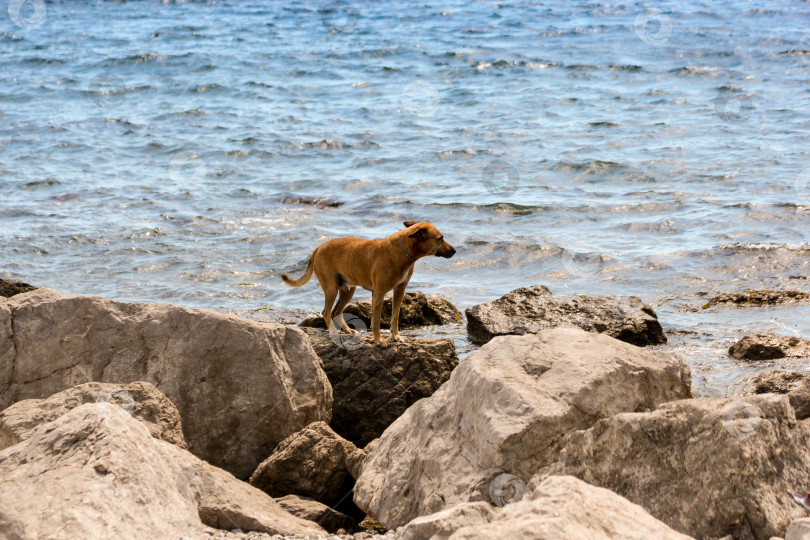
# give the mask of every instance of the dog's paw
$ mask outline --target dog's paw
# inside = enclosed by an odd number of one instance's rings
[[[379,341],[375,341],[375,344],[381,348],[387,348],[388,346],[388,341],[384,339],[380,339]]]
[[[345,332],[349,334],[357,334],[358,332],[358,331],[354,329],[349,327],[349,328],[344,329]]]
[[[392,340],[401,343],[405,342],[405,338],[398,334],[394,336],[392,336]]]

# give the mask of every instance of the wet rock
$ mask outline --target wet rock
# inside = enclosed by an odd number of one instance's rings
[[[713,297],[702,306],[703,310],[714,306],[731,304],[741,306],[765,306],[769,305],[797,303],[810,301],[810,294],[798,291],[749,290],[741,292],[724,294]]]
[[[17,280],[12,280],[0,279],[0,297],[10,298],[15,295],[36,290],[37,288],[21,281]]]
[[[499,335],[520,335],[532,333],[545,329],[559,327],[578,327],[590,332],[603,333],[625,342],[640,346],[660,344],[667,341],[653,308],[633,296],[623,298],[603,295],[580,295],[554,296],[546,286],[537,285],[514,290],[496,300],[471,307],[466,310],[468,335],[473,343],[482,344]]]
[[[280,441],[314,421],[330,420],[332,390],[306,335],[300,330],[277,324],[251,321],[206,310],[191,310],[172,305],[121,303],[98,297],[73,297],[43,288],[0,302],[0,410],[22,399],[43,398],[79,384],[93,381],[124,384],[141,380],[151,383],[174,403],[181,415],[185,438],[192,453],[229,471],[245,479]]]
[[[788,396],[790,403],[794,410],[797,419],[802,420],[810,418],[810,378],[805,377],[805,379],[789,392]]]
[[[800,386],[803,381],[809,377],[807,374],[803,374],[795,371],[791,372],[780,370],[769,370],[758,375],[754,380],[754,393],[759,394],[768,393],[785,394]]]
[[[579,539],[584,540],[623,539],[688,540],[692,538],[677,532],[651,516],[641,507],[605,489],[593,486],[570,476],[553,476],[542,481],[525,499],[508,505],[498,512],[485,503],[465,503],[432,515],[416,519],[396,532],[395,540],[448,539],[452,540],[507,539],[515,538],[537,540]]]
[[[354,519],[310,498],[293,495],[288,495],[275,500],[284,510],[297,517],[313,522],[322,527],[328,532],[335,533],[340,529],[349,530],[357,526],[357,521]]]
[[[406,292],[400,309],[399,328],[404,329],[432,325],[441,325],[461,322],[461,314],[449,300],[437,295],[427,295],[417,291],[415,292]],[[359,318],[367,329],[371,329],[371,304],[369,300],[349,303],[345,309],[345,313]],[[390,322],[392,311],[392,301],[390,296],[383,301],[381,320],[381,328],[390,328]],[[301,327],[326,328],[322,316],[311,316],[298,323]]]
[[[680,356],[651,352],[602,335],[571,328],[559,328],[523,336],[499,336],[465,358],[435,394],[414,404],[386,430],[365,461],[354,491],[356,503],[389,528],[401,526],[413,519],[461,502],[491,500],[490,485],[501,474],[513,474],[524,482],[555,456],[555,449],[564,435],[573,429],[584,429],[601,418],[625,411],[650,410],[662,402],[691,396],[689,367]]]
[[[810,474],[810,425],[797,421],[787,396],[765,394],[740,400],[718,399],[693,399],[665,403],[652,412],[623,413],[602,420],[585,430],[571,432],[564,440],[557,462],[544,469],[537,479],[545,475],[570,474],[592,484],[607,488],[641,506],[672,528],[698,538],[731,536],[736,540],[766,539],[783,534],[791,522],[807,513],[793,501],[789,492],[806,485]]]
[[[808,540],[810,537],[810,518],[805,517],[805,518],[798,519],[792,522],[785,533],[785,540]]]
[[[453,339],[407,339],[401,343],[391,342],[385,350],[373,344],[368,336],[361,342],[338,346],[327,332],[310,333],[312,346],[323,362],[323,368],[333,387],[334,399],[331,426],[337,433],[362,447],[381,435],[388,426],[404,413],[406,409],[419,400],[429,396],[447,380],[458,362]]]
[[[325,422],[315,422],[284,440],[278,445],[271,455],[258,466],[250,478],[250,484],[275,497],[280,497],[290,494],[305,496],[327,504],[341,499],[352,487],[354,481],[349,472],[346,464],[349,456],[357,450],[354,444],[340,437]]]
[[[52,422],[40,425],[25,440],[0,452],[0,537],[24,540],[46,538],[199,538],[223,528],[285,535],[325,533],[321,527],[287,513],[269,496],[172,444],[153,438],[143,423],[136,420],[118,406],[107,403],[92,403],[76,407]]]
[[[286,196],[288,197],[283,197],[278,201],[284,204],[307,205],[315,206],[320,209],[338,207],[343,205],[343,202],[332,198],[324,197],[302,196]]]
[[[734,358],[744,360],[765,360],[792,357],[798,358],[805,357],[810,357],[810,341],[794,336],[784,336],[767,333],[758,333],[745,336],[729,348],[729,354]]]
[[[153,437],[164,440],[186,450],[187,446],[183,437],[179,412],[171,402],[151,384],[142,381],[124,385],[97,383],[86,383],[58,393],[41,400],[33,399],[20,401],[0,412],[0,451],[25,439],[40,425],[55,420],[70,410],[83,404],[107,402],[120,406],[145,425]]]

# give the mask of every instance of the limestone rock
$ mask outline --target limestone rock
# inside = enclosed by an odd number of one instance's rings
[[[729,354],[734,358],[744,360],[765,360],[789,357],[795,358],[810,357],[810,340],[802,339],[795,336],[784,336],[767,333],[759,333],[745,336],[729,348]]]
[[[312,422],[330,419],[332,389],[304,332],[278,324],[251,321],[206,310],[191,310],[172,305],[121,303],[98,297],[71,297],[46,288],[9,298],[0,309],[0,410],[22,399],[43,398],[79,384],[92,381],[124,384],[140,380],[150,382],[175,404],[180,413],[186,440],[192,453],[245,479],[281,440]],[[13,320],[12,346],[3,338]]]
[[[444,509],[438,512],[425,516],[417,517],[404,526],[396,530],[394,540],[447,540],[455,531],[465,527],[481,527],[490,523],[497,516],[496,508],[487,502],[480,501],[478,502],[462,503]]]
[[[86,403],[97,403],[106,402],[118,405],[145,424],[153,436],[186,449],[187,445],[183,437],[179,413],[174,405],[151,384],[144,382],[137,382],[126,385],[95,383],[86,383],[58,393],[41,400],[32,399],[20,401],[0,412],[0,451],[23,440],[40,425],[55,420],[70,410]]]
[[[396,540],[426,539],[437,540],[477,540],[501,538],[505,539],[546,540],[572,539],[581,540],[647,540],[691,540],[689,536],[677,532],[651,516],[641,507],[605,489],[595,487],[570,476],[554,476],[546,479],[536,487],[526,499],[506,506],[492,516],[488,523],[481,523],[479,517],[474,514],[472,519],[457,519],[455,525],[462,525],[448,535],[445,531],[453,527],[446,527],[433,535],[407,536],[407,531],[418,521],[432,518],[420,518],[403,528],[404,535],[397,531]],[[483,503],[466,503],[460,506],[472,509]]]
[[[792,520],[805,516],[806,512],[792,500],[790,493],[806,485],[810,474],[810,425],[797,421],[786,395],[764,394],[739,400],[719,399],[693,399],[665,403],[652,412],[623,413],[600,421],[587,430],[571,432],[565,439],[557,461],[543,470],[540,475],[571,474],[589,483],[606,488],[644,507],[654,516],[673,528],[698,538],[732,535],[735,540],[763,540],[782,535]]]
[[[37,288],[18,280],[12,280],[0,279],[0,297],[9,298],[16,295],[35,290]]]
[[[286,513],[273,499],[229,474],[202,461],[175,445],[153,438],[146,427],[118,406],[107,403],[92,403],[76,407],[53,421],[39,426],[25,440],[0,452],[0,537],[20,540],[94,538],[152,539],[157,538],[199,538],[216,532],[210,527],[288,535],[324,533],[319,526]]]
[[[359,343],[357,348],[338,346],[326,331],[310,335],[312,346],[323,362],[323,368],[332,385],[334,396],[331,426],[340,435],[360,446],[364,446],[377,437],[410,406],[418,400],[429,396],[447,380],[458,362],[453,339],[407,339],[402,343],[391,342],[385,350],[373,344],[369,339]]]
[[[793,521],[789,526],[785,535],[785,540],[810,540],[810,518],[804,518]]]
[[[754,393],[758,394],[769,393],[786,394],[799,387],[804,380],[810,377],[809,375],[794,371],[790,372],[779,370],[770,370],[757,375],[754,379]]]
[[[329,502],[338,500],[350,490],[354,482],[347,468],[347,457],[357,450],[354,444],[340,437],[324,422],[315,422],[282,441],[270,456],[259,465],[250,478],[250,484],[276,498],[290,494],[306,496],[321,502]]]
[[[276,502],[286,511],[297,517],[316,523],[328,531],[333,533],[340,529],[349,530],[357,526],[356,520],[340,512],[334,510],[328,506],[309,498],[295,495],[289,495],[276,499]]]
[[[440,325],[461,322],[461,314],[449,300],[438,295],[427,295],[421,292],[415,291],[413,292],[406,292],[400,309],[399,328],[404,329],[432,325]],[[371,305],[370,300],[349,303],[343,311],[347,314],[359,317],[367,329],[371,329]],[[390,296],[383,301],[381,320],[381,328],[390,328],[390,322],[392,311],[392,301]],[[322,316],[311,316],[300,322],[298,326],[320,328],[326,328]]]
[[[583,429],[603,418],[623,411],[650,410],[663,402],[691,396],[689,367],[680,356],[650,352],[606,336],[571,328],[559,328],[523,336],[498,337],[465,358],[442,387],[430,397],[417,402],[386,430],[365,461],[354,491],[356,504],[392,529],[413,519],[461,502],[491,500],[490,485],[501,474],[513,474],[525,482],[555,455],[554,451],[563,436],[573,429]]]
[[[546,286],[537,285],[514,290],[496,300],[471,307],[466,310],[468,335],[473,343],[482,344],[499,335],[521,335],[558,327],[577,327],[590,332],[604,333],[625,342],[640,346],[660,344],[667,342],[654,310],[635,296],[622,298],[602,295],[580,295],[554,296]]]
[[[703,310],[718,305],[728,304],[742,306],[761,306],[781,304],[789,304],[810,301],[810,294],[804,292],[794,291],[753,290],[740,292],[723,294],[713,297],[702,306]]]

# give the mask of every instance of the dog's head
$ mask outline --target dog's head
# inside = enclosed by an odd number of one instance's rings
[[[408,237],[414,240],[414,245],[419,251],[419,255],[432,255],[446,258],[450,258],[457,252],[454,248],[444,240],[442,233],[432,224],[425,222],[419,222],[407,221],[403,223],[409,230]]]

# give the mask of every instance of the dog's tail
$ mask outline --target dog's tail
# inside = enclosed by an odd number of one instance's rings
[[[292,279],[286,274],[282,274],[281,278],[286,285],[293,287],[300,287],[306,284],[310,280],[313,273],[314,267],[314,260],[317,249],[309,257],[306,269],[304,275],[300,278],[296,280]]]

